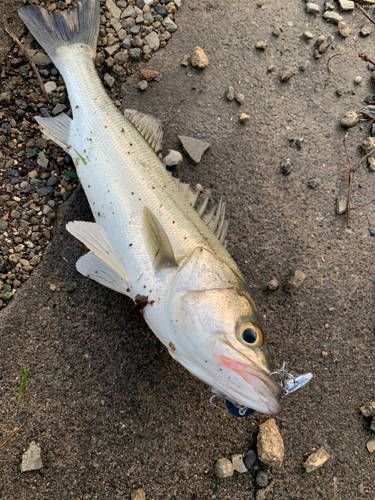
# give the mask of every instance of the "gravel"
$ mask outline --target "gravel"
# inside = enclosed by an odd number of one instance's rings
[[[233,464],[232,463],[229,459],[226,458],[222,458],[218,460],[217,461],[215,465],[215,473],[218,478],[225,478],[232,477],[234,472]]]
[[[238,472],[239,473],[246,473],[249,471],[248,470],[244,463],[243,456],[242,454],[232,455],[232,462],[234,470]]]
[[[294,71],[292,67],[290,66],[285,66],[285,67],[281,69],[279,74],[280,76],[281,81],[286,82],[290,80],[294,75]]]
[[[284,287],[284,290],[289,293],[292,293],[300,287],[304,281],[306,277],[306,276],[303,272],[299,270],[295,270],[289,277]]]
[[[306,6],[306,12],[309,13],[316,15],[317,15],[320,13],[320,9],[318,5],[313,3],[307,3]]]
[[[331,11],[327,11],[323,13],[323,18],[329,22],[332,22],[337,24],[344,19],[340,16],[338,13]]]
[[[266,471],[259,471],[257,474],[256,478],[256,482],[260,487],[264,488],[268,485],[269,481],[268,474]]]
[[[283,461],[284,455],[284,444],[281,436],[274,419],[270,419],[259,426],[259,431],[257,439],[257,445],[258,457],[261,462],[271,467],[280,467]]]
[[[196,164],[200,162],[204,153],[210,148],[210,144],[195,138],[184,136],[178,136],[179,139],[182,145],[183,149],[190,159]]]
[[[254,465],[257,460],[257,455],[255,451],[253,450],[249,450],[245,453],[244,458],[244,463],[247,469],[250,470],[254,467]]]
[[[191,55],[190,56],[190,62],[191,66],[201,69],[205,68],[209,65],[209,61],[203,49],[197,46],[198,47],[195,47]]]
[[[25,472],[33,470],[40,470],[43,466],[41,455],[41,449],[33,440],[29,446],[26,452],[23,453],[22,458],[22,462],[20,468],[21,472]]]
[[[345,128],[351,128],[357,125],[359,121],[359,115],[354,111],[348,111],[343,117],[340,121],[341,125]],[[337,94],[337,89],[336,92]]]
[[[330,456],[327,451],[326,452],[323,448],[319,448],[316,452],[310,455],[306,461],[302,464],[308,474],[323,466],[326,461],[330,458]]]

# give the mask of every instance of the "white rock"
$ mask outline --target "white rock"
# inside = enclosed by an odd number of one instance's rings
[[[338,13],[329,11],[326,11],[323,15],[323,17],[325,20],[333,22],[337,24],[344,19]]]
[[[320,9],[318,5],[313,3],[307,3],[306,6],[306,11],[309,13],[315,14],[316,15],[320,13]]]
[[[153,31],[151,33],[144,37],[143,41],[151,50],[156,51],[160,46],[160,40],[157,34]]]
[[[21,472],[24,472],[32,470],[36,470],[41,469],[43,465],[41,457],[41,449],[34,441],[30,443],[28,450],[22,455],[22,462],[20,468]]]
[[[154,4],[154,0],[144,0],[144,3],[149,6],[152,6]]]
[[[232,455],[232,461],[234,470],[240,473],[246,473],[249,471],[248,470],[245,465],[243,460],[243,456],[242,454]]]
[[[45,88],[47,93],[49,94],[55,91],[57,87],[56,83],[53,81],[49,81],[45,83]]]
[[[165,166],[174,166],[182,163],[183,162],[183,158],[180,152],[173,150],[169,150],[168,154],[164,157],[162,161]]]
[[[38,153],[37,160],[37,164],[42,167],[45,168],[48,166],[49,161],[46,156],[44,152],[42,151]]]
[[[107,0],[106,3],[106,7],[109,12],[114,18],[119,19],[121,14],[121,11],[119,7],[117,7],[113,0]]]
[[[338,2],[340,10],[343,11],[353,11],[355,7],[355,5],[353,1],[349,0],[339,0]]]

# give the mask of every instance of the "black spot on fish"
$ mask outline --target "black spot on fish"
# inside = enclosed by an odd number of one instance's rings
[[[131,248],[132,244],[132,243],[130,243],[129,245]]]
[[[98,217],[100,217],[100,212],[98,212]]]

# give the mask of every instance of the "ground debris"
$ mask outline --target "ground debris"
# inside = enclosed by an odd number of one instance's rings
[[[248,472],[248,470],[244,463],[243,456],[242,454],[232,455],[232,462],[234,470],[240,473],[244,473]]]
[[[295,270],[289,277],[287,282],[284,287],[284,290],[288,292],[288,293],[292,293],[293,292],[301,286],[306,277],[306,276],[303,272],[299,270]]]
[[[132,491],[131,496],[131,500],[146,500],[146,497],[145,492],[143,488],[139,488],[139,489]]]
[[[302,464],[308,474],[323,466],[326,461],[330,458],[330,455],[323,448],[319,448],[317,451],[310,455],[306,461]]]
[[[229,459],[225,458],[220,458],[222,459],[218,459],[215,465],[215,473],[218,478],[225,478],[232,477],[234,472],[234,468],[232,463]]]
[[[40,470],[43,466],[41,455],[41,448],[33,440],[29,446],[26,452],[23,453],[22,458],[22,462],[20,468],[21,472],[25,472],[33,470]]]
[[[195,47],[190,57],[190,64],[194,67],[199,68],[197,69],[202,69],[208,66],[209,65],[209,61],[203,49],[197,46],[198,47]]]
[[[179,139],[185,152],[194,163],[197,164],[201,161],[203,154],[210,148],[210,144],[195,138],[184,136],[178,136]]]

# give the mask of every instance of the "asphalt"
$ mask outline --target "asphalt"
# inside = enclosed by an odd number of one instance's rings
[[[147,92],[137,90],[137,73],[116,89],[124,107],[130,107],[159,116],[165,127],[164,148],[179,149],[178,135],[194,136],[212,144],[198,167],[185,160],[178,173],[184,181],[201,184],[227,200],[231,222],[227,246],[249,282],[264,321],[264,328],[278,367],[286,360],[292,373],[311,372],[315,375],[309,386],[285,399],[284,410],[276,419],[285,445],[284,466],[273,472],[275,500],[355,499],[374,497],[374,458],[366,449],[366,442],[374,436],[369,423],[357,410],[364,402],[374,400],[374,241],[367,228],[375,225],[374,174],[363,164],[354,176],[350,227],[335,211],[336,199],[347,195],[348,167],[342,142],[345,133],[338,123],[346,111],[362,109],[365,97],[374,94],[372,74],[358,57],[359,52],[373,53],[373,35],[362,40],[357,34],[366,20],[358,10],[344,16],[353,33],[345,40],[337,36],[337,26],[305,13],[305,2],[266,1],[262,8],[247,0],[234,2],[185,0],[177,16],[178,29],[164,50],[159,50],[145,67],[162,72],[162,81],[150,83]],[[77,274],[74,263],[86,250],[64,230],[69,220],[92,220],[83,191],[78,189],[59,212],[52,242],[35,272],[0,316],[0,436],[5,439],[23,423],[23,429],[0,450],[0,499],[128,499],[133,489],[144,487],[147,500],[179,499],[255,500],[255,471],[225,480],[214,477],[215,460],[246,451],[255,445],[258,425],[268,417],[259,414],[242,420],[209,405],[210,390],[172,360],[151,331],[141,329],[129,300]],[[20,473],[21,454],[34,439],[42,447],[44,468],[40,471]],[[275,276],[282,285],[296,268],[306,273],[306,280],[295,294],[267,290],[267,282]],[[366,121],[349,132],[348,149],[354,164],[362,156],[357,146],[369,136],[371,122]],[[307,43],[300,35],[308,28],[316,38],[322,34],[335,36],[333,48],[316,61],[312,42]],[[179,61],[197,45],[203,48],[211,63],[204,71],[181,67]],[[311,452],[323,446],[331,457],[322,468],[308,475],[300,465]],[[243,106],[227,101],[223,93],[230,84],[247,98]],[[15,406],[22,373],[27,367],[31,371],[21,405]],[[285,65],[294,66],[296,75],[287,83],[281,83],[277,72]],[[283,176],[279,164],[290,159],[291,175]],[[255,50],[255,42],[265,39],[269,44],[265,52]],[[252,117],[245,127],[238,119],[242,111]],[[334,92],[340,84],[347,90],[341,98]],[[341,53],[329,63],[334,75],[326,70],[330,55]],[[311,62],[306,72],[297,67],[306,60]],[[317,189],[309,188],[310,179],[320,180]],[[290,140],[303,138],[301,151]],[[276,26],[282,27],[281,37],[271,35]],[[353,84],[356,76],[364,77],[361,86]],[[266,70],[273,63],[275,72]]]

